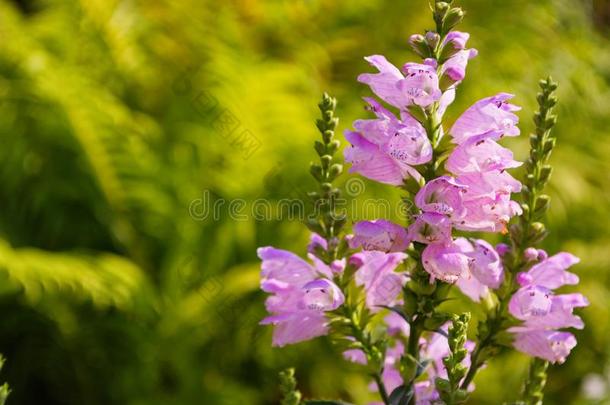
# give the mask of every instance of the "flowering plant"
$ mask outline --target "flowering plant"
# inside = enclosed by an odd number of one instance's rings
[[[307,261],[290,252],[270,247],[259,248],[258,255],[262,261],[261,288],[270,295],[265,304],[270,315],[261,322],[273,326],[273,346],[285,346],[331,333],[346,360],[360,364],[372,378],[371,390],[377,391],[383,404],[464,404],[474,387],[476,372],[502,350],[513,348],[533,357],[521,400],[527,404],[541,403],[548,363],[563,363],[577,341],[565,328],[583,328],[583,321],[572,311],[589,304],[582,294],[556,294],[556,290],[566,284],[578,284],[578,276],[566,270],[579,261],[574,255],[562,252],[549,257],[544,250],[536,248],[547,232],[542,220],[551,200],[542,192],[553,171],[547,163],[556,140],[551,131],[555,124],[556,85],[550,78],[540,82],[539,110],[534,117],[536,132],[530,136],[531,151],[525,162],[523,182],[516,179],[507,171],[522,165],[500,142],[503,137],[520,135],[513,95],[503,92],[477,101],[446,130],[443,118],[466,74],[468,61],[478,54],[466,45],[470,34],[454,30],[465,14],[450,1],[436,1],[433,6],[434,30],[410,36],[410,46],[422,59],[421,63],[408,62],[400,70],[378,54],[365,58],[378,72],[361,74],[357,80],[369,86],[377,98],[364,98],[374,118],[357,120],[344,136],[350,145],[343,152],[352,172],[377,182],[402,188],[410,208],[407,227],[382,219],[357,222],[350,235],[343,232],[347,219],[337,213],[336,201],[341,191],[332,185],[343,169],[334,157],[340,146],[333,134],[338,122],[334,115],[336,101],[325,94],[319,105],[322,117],[316,124],[323,138],[314,145],[321,162],[311,166],[311,172],[320,185],[320,190],[309,194],[317,208],[317,215],[306,223],[312,232]],[[450,313],[442,307],[452,289],[477,302],[486,314],[468,338],[470,313]],[[301,404],[292,370],[282,374],[283,404]],[[507,241],[495,246],[471,233],[500,233]],[[303,403],[337,403],[341,402],[309,400]]]

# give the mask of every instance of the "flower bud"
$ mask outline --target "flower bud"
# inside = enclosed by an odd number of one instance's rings
[[[310,172],[315,179],[319,181],[322,181],[323,179],[322,167],[321,166],[316,164],[312,164],[310,167]]]
[[[432,31],[428,31],[425,36],[425,39],[430,48],[434,49],[437,45],[440,40],[440,35],[437,33]]]
[[[538,253],[537,249],[531,247],[524,250],[524,257],[528,262],[532,261],[536,261],[538,258]]]
[[[504,243],[500,243],[496,245],[495,249],[497,253],[501,256],[503,256],[507,254],[510,250],[510,246]]]
[[[540,195],[537,199],[535,204],[535,208],[534,212],[538,215],[542,215],[547,210],[550,203],[550,197],[547,195]]]
[[[341,174],[343,170],[343,166],[340,164],[336,163],[331,166],[330,165],[329,174],[330,179],[334,179],[333,180]]]
[[[463,10],[459,8],[452,8],[447,14],[444,20],[444,25],[443,27],[445,32],[449,31],[463,20],[464,14]]]
[[[314,143],[314,148],[320,157],[326,153],[326,149],[325,145],[321,142],[317,140]]]
[[[525,272],[521,272],[517,274],[516,279],[517,282],[521,287],[531,284],[532,280],[532,276]]]
[[[417,54],[423,58],[430,56],[430,48],[427,43],[423,35],[417,34],[413,34],[409,39],[409,43],[416,54]]]
[[[548,257],[548,256],[547,252],[542,249],[538,249],[538,260],[542,261],[547,259]]]
[[[449,5],[447,2],[443,1],[438,1],[440,2],[436,2],[435,7],[437,13],[444,14],[449,9]]]

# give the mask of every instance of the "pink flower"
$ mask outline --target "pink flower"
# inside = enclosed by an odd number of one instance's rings
[[[346,360],[357,364],[366,365],[367,363],[366,355],[365,354],[362,350],[358,349],[348,349],[343,352],[343,356]]]
[[[354,249],[360,247],[366,250],[376,250],[386,252],[398,252],[403,251],[408,247],[409,242],[406,230],[401,226],[386,220],[379,219],[372,221],[361,221],[356,223],[353,228],[354,232],[354,236],[349,241],[349,246]]]
[[[355,274],[355,281],[358,286],[364,286],[366,294],[366,305],[373,311],[379,311],[379,306],[387,306],[395,304],[399,296],[406,281],[406,273],[397,273],[394,271],[403,260],[408,256],[403,253],[386,253],[378,251],[364,251],[353,255],[349,262],[359,267]]]
[[[522,163],[514,160],[512,151],[501,146],[495,141],[501,133],[498,131],[492,131],[479,135],[473,136],[469,138],[455,148],[449,157],[444,167],[452,173],[458,176],[471,173],[484,172],[495,170],[500,171],[521,166]]]
[[[461,50],[456,53],[443,64],[441,71],[441,77],[444,76],[448,77],[452,82],[456,83],[461,81],[465,78],[466,70],[467,65],[469,60],[477,56],[478,52],[476,49],[469,49],[465,50]]]
[[[410,240],[426,244],[439,243],[448,243],[451,239],[451,223],[446,216],[432,212],[425,212],[417,216],[414,222],[408,227],[408,235]]]
[[[422,177],[412,166],[426,163],[432,158],[432,148],[424,129],[419,123],[407,114],[403,114],[400,120],[372,99],[366,99],[377,116],[377,119],[367,120],[358,120],[354,122],[355,131],[346,131],[345,136],[352,146],[344,150],[345,160],[353,165],[349,172],[355,172],[373,180],[392,185],[401,185],[404,179],[411,177],[418,179]]]
[[[421,188],[415,197],[414,201],[418,208],[425,212],[441,214],[446,215],[450,218],[459,218],[465,214],[465,210],[463,206],[463,195],[466,191],[467,187],[458,183],[452,178],[448,176],[441,176],[429,182]]]
[[[261,321],[261,324],[274,324],[273,339],[273,346],[281,346],[311,339],[328,333],[327,319],[324,312],[334,310],[343,304],[345,298],[340,289],[326,277],[332,278],[332,273],[328,267],[310,264],[290,252],[269,247],[258,248],[258,256],[262,260],[261,273],[261,289],[273,295],[267,298],[265,304],[268,311],[272,314]]]
[[[529,330],[538,329],[557,329],[571,327],[582,329],[584,326],[582,319],[573,313],[574,308],[588,306],[590,302],[581,294],[576,293],[572,294],[555,295],[549,290],[540,286],[530,286],[520,289],[512,296],[509,305],[509,312],[516,318],[524,321],[522,327]]]
[[[387,331],[389,336],[401,335],[408,338],[410,331],[410,326],[408,322],[400,315],[392,311],[383,319],[387,326]]]
[[[325,250],[328,248],[326,240],[316,233],[312,233],[310,236],[310,241],[307,247],[308,253],[308,258],[314,262],[314,266],[319,269],[325,274],[330,274],[334,275],[343,273],[346,265],[346,259],[339,259],[335,260],[329,265],[326,264],[316,256],[316,250],[319,249]]]
[[[510,193],[521,191],[521,183],[504,171],[492,170],[485,172],[476,172],[460,175],[457,180],[468,187],[463,196],[463,203],[467,213],[458,220],[454,221],[454,225],[457,229],[471,231],[505,232],[508,221],[514,216],[522,213],[521,209],[518,203],[510,200]]]
[[[466,43],[471,35],[468,33],[457,31],[450,31],[445,37],[443,41],[443,46],[450,46],[456,50],[461,50],[465,49]]]
[[[404,109],[413,104],[425,107],[438,100],[441,95],[440,89],[438,87],[438,78],[436,72],[436,68],[425,64],[408,63],[403,68],[404,76],[397,67],[388,62],[384,56],[380,55],[374,55],[365,58],[371,65],[378,69],[379,73],[372,74],[368,73],[358,76],[358,81],[369,85],[374,93],[381,99],[391,105],[400,109]]]
[[[470,269],[471,277],[467,278],[460,278],[456,283],[462,292],[476,302],[489,295],[489,288],[495,289],[499,288],[503,280],[504,274],[502,263],[499,255],[489,243],[483,240],[474,240],[470,241],[464,238],[459,238],[454,242],[462,246],[463,251],[473,260],[470,263]]]
[[[579,258],[569,253],[561,252],[544,260],[532,267],[526,274],[527,281],[524,280],[522,286],[533,285],[538,285],[550,289],[555,289],[565,285],[573,285],[578,284],[579,279],[576,274],[566,271],[566,269],[579,262]]]
[[[516,333],[513,344],[518,350],[532,356],[541,358],[553,363],[563,363],[577,343],[576,339],[571,333],[551,330],[534,330]]]
[[[503,135],[510,136],[517,136],[520,132],[517,126],[518,118],[513,112],[521,108],[506,102],[514,96],[507,93],[498,93],[500,94],[480,100],[463,113],[454,124],[450,131],[454,143],[461,144],[470,137],[483,134],[493,130],[499,130]]]
[[[433,277],[448,283],[454,283],[461,278],[467,278],[471,277],[470,270],[470,266],[473,259],[469,257],[463,246],[458,242],[450,242],[449,244],[439,243],[429,244],[424,250],[422,254],[422,261],[424,269]]]
[[[439,100],[442,94],[439,88],[439,82],[436,70],[436,63],[431,61],[427,64],[409,63],[404,65],[402,70],[405,74],[405,79],[400,81],[398,85],[401,90],[408,95],[410,101],[408,105],[414,104],[422,107],[426,107],[434,102]]]

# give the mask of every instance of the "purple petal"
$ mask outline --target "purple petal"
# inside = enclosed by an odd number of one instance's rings
[[[309,282],[301,288],[304,291],[302,303],[304,308],[311,310],[324,311],[331,311],[336,309],[344,303],[345,299],[344,295],[340,289],[331,281],[327,279],[320,279]]]
[[[264,319],[260,324],[270,324],[274,325],[272,344],[274,346],[282,347],[288,344],[292,344],[312,339],[319,336],[326,335],[329,330],[327,324],[327,320],[323,312],[306,310],[271,316]]]
[[[509,136],[518,136],[520,132],[517,126],[518,118],[513,112],[519,108],[506,102],[514,96],[507,93],[498,93],[500,94],[480,100],[462,114],[454,124],[450,131],[454,143],[460,144],[470,137],[482,134],[492,130],[501,130],[504,135]]]
[[[493,140],[497,138],[499,131],[492,131],[469,138],[453,150],[446,163],[445,168],[452,173],[456,175],[478,172],[496,170],[500,171],[511,168],[519,167],[522,163],[513,159],[513,153],[508,149],[504,148]]]
[[[421,178],[420,174],[408,165],[402,165],[388,155],[381,151],[377,145],[368,141],[361,135],[355,132],[346,132],[345,138],[353,145],[345,149],[344,153],[346,161],[352,164],[349,172],[356,173],[373,180],[392,185],[399,185],[403,184],[403,180],[411,176],[417,179]]]
[[[518,350],[530,355],[541,358],[554,363],[563,363],[571,351],[577,344],[575,337],[571,333],[554,331],[529,331],[516,334],[514,345]]]
[[[462,195],[466,192],[467,186],[458,183],[452,178],[448,176],[442,176],[431,181],[422,187],[415,197],[415,204],[425,212],[447,215],[451,218],[454,217],[460,217],[465,214],[465,210],[463,206]]]
[[[430,275],[436,278],[449,283],[454,283],[459,279],[472,277],[469,270],[472,259],[464,252],[459,244],[453,242],[447,245],[442,243],[434,244],[429,244],[424,250],[422,254],[422,260],[424,268]]]
[[[354,236],[349,242],[351,248],[356,248],[361,247],[365,250],[375,250],[387,252],[398,252],[403,251],[408,247],[409,242],[406,230],[401,226],[386,220],[379,219],[372,221],[360,221],[354,225]]]
[[[293,253],[285,250],[276,249],[272,247],[262,247],[257,250],[258,257],[262,260],[261,271],[261,276],[263,280],[276,280],[284,282],[291,285],[300,286],[316,278],[316,273],[311,265]]]
[[[409,226],[408,230],[409,240],[427,244],[436,243],[445,243],[451,241],[451,223],[447,217],[443,215],[431,212],[426,212],[417,216],[414,223]]]
[[[374,55],[365,58],[370,64],[378,69],[380,73],[372,74],[362,74],[358,76],[358,81],[365,84],[369,85],[372,91],[381,99],[391,105],[398,108],[403,108],[410,103],[410,99],[398,88],[398,84],[404,77],[396,67],[387,61],[385,57],[381,55]]]
[[[572,285],[578,283],[579,279],[577,275],[566,271],[566,269],[580,261],[576,256],[568,253],[562,252],[546,259],[532,267],[527,273],[531,278],[531,284],[543,286],[550,289],[555,289],[568,284]]]

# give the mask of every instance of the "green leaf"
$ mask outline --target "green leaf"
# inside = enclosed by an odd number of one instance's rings
[[[393,390],[394,391],[390,394],[389,401],[389,405],[407,405],[413,397],[413,389],[403,385],[402,385]]]

